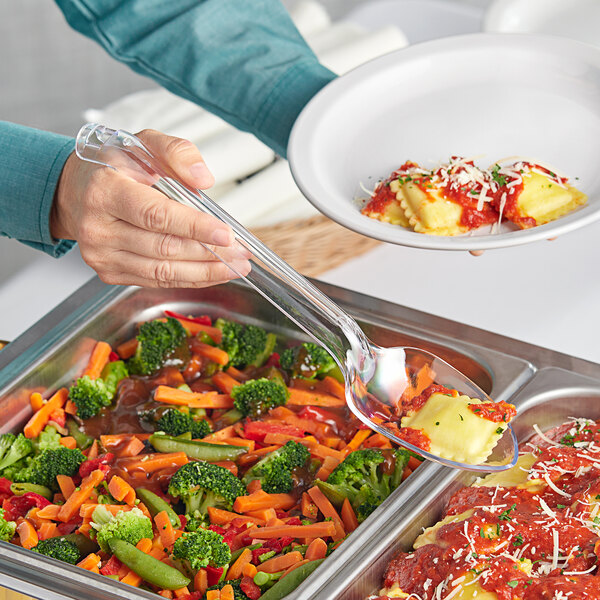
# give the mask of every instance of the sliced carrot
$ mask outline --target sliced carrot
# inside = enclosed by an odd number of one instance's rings
[[[99,453],[99,445],[97,439],[94,439],[94,440],[87,452],[87,456],[88,460],[91,460],[96,459]]]
[[[76,487],[71,477],[64,475],[57,475],[56,479],[59,487],[65,499],[65,500],[74,492]]]
[[[345,498],[340,512],[341,516],[344,526],[345,530],[349,533],[353,531],[357,528],[359,524],[356,515],[352,506],[348,498]]]
[[[243,517],[245,520],[257,525],[262,525],[266,522],[262,519],[245,515],[241,515],[237,513],[228,511],[223,509],[214,508],[209,506],[208,509],[208,514],[211,524],[220,525],[224,525],[230,523],[235,519]]]
[[[241,384],[232,377],[226,373],[219,371],[212,376],[211,380],[213,385],[219,390],[225,394],[230,394],[234,387],[235,387]]]
[[[65,437],[61,437],[59,441],[60,445],[64,446],[71,449],[76,449],[77,445],[75,438],[71,436],[63,436]]]
[[[240,555],[227,571],[226,580],[232,580],[241,578],[243,574],[243,568],[252,561],[252,551],[247,548],[245,548]]]
[[[98,507],[103,506],[101,507],[115,516],[118,512],[131,510],[130,506],[115,504],[103,504],[93,503],[89,503],[83,503],[80,507],[79,512],[79,516],[86,520],[91,520],[93,513]]]
[[[31,522],[27,519],[22,519],[18,524],[16,530],[17,534],[19,535],[20,543],[23,548],[30,549],[36,546],[38,543],[39,538],[35,528]]]
[[[346,400],[327,394],[321,392],[304,390],[296,388],[288,388],[289,392],[288,405],[330,407],[341,407],[346,405]]]
[[[248,380],[248,376],[244,373],[236,368],[232,366],[229,366],[225,372],[225,373],[229,375],[235,379],[240,382],[244,382]]]
[[[202,392],[204,393],[190,392],[163,385],[159,385],[155,390],[153,399],[157,402],[185,406],[192,408],[219,409],[228,409],[233,407],[233,401],[228,394],[219,394],[215,392]]]
[[[174,597],[177,598],[183,598],[184,596],[188,596],[191,594],[190,593],[187,587],[183,587],[185,588],[180,588],[173,591]],[[233,596],[232,599],[230,600],[233,600]]]
[[[60,533],[56,524],[52,522],[48,521],[48,522],[43,523],[39,526],[38,531],[38,536],[40,540],[43,540],[58,536]]]
[[[154,520],[162,543],[165,548],[171,548],[175,542],[174,529],[167,512],[163,510],[155,515]]]
[[[334,507],[329,500],[317,486],[314,486],[308,490],[308,494],[319,509],[325,518],[331,518],[335,525],[336,533],[333,537],[334,541],[336,541],[345,537],[345,532],[342,520]]]
[[[124,360],[132,357],[135,353],[137,349],[138,343],[137,338],[133,338],[116,347],[116,351],[120,358]]]
[[[137,574],[131,570],[124,575],[120,580],[121,582],[132,586],[137,587],[141,584],[142,578]]]
[[[265,561],[261,564],[257,566],[257,570],[269,573],[275,573],[286,569],[304,559],[301,553],[297,551],[291,551],[289,553],[274,557]]]
[[[120,446],[115,449],[114,453],[117,458],[126,457],[131,457],[136,456],[142,452],[145,448],[145,445],[143,441],[137,437],[133,436],[126,442]]]
[[[73,401],[69,400],[68,400],[65,405],[64,409],[66,414],[72,415],[76,415],[77,413],[77,407]]]
[[[326,481],[326,480],[334,469],[340,464],[340,461],[330,456],[324,458],[322,465],[315,475],[316,478],[322,481]]]
[[[167,589],[164,589],[157,592],[157,593],[164,598],[171,600],[173,599],[173,593],[172,591]]]
[[[147,538],[143,538],[136,544],[136,548],[145,553],[149,553],[152,548],[153,542],[151,539]]]
[[[219,590],[210,590],[206,592],[206,600],[220,600],[221,598],[221,591]]]
[[[194,578],[194,590],[202,595],[206,592],[208,585],[207,573],[205,569],[200,569]]]
[[[326,376],[321,382],[321,386],[326,392],[336,397],[345,401],[346,396],[345,391],[345,386],[334,378],[330,376]]]
[[[249,482],[247,486],[247,490],[248,494],[251,494],[257,491],[262,489],[262,485],[260,480],[256,479]]]
[[[277,518],[276,512],[274,508],[269,508],[267,509],[263,509],[255,511],[247,512],[244,514],[247,516],[256,518],[265,522],[269,521],[270,519]]]
[[[269,494],[261,490],[259,490],[249,495],[240,496],[235,500],[233,508],[237,512],[244,513],[248,511],[253,511],[268,508],[272,508],[284,510],[288,510],[296,505],[296,500],[292,495],[283,493],[277,494]]]
[[[99,572],[99,567],[101,560],[99,556],[95,553],[91,553],[78,563],[76,565],[86,570],[95,572]]]
[[[64,405],[68,397],[68,392],[67,388],[61,388],[35,413],[34,413],[25,426],[23,432],[26,438],[36,438],[41,432],[48,422],[50,416],[55,409],[60,408]]]
[[[61,508],[61,506],[55,504],[51,504],[42,508],[37,511],[37,516],[43,519],[58,520],[58,514]]]
[[[232,585],[228,584],[221,589],[220,600],[234,600],[234,591]]]
[[[326,543],[323,539],[319,538],[315,538],[309,545],[306,551],[304,558],[309,561],[314,560],[325,558],[328,548]]]
[[[249,452],[253,452],[255,445],[255,440],[248,440],[243,438],[237,437],[229,437],[222,440],[222,441],[229,445],[233,445],[243,447],[247,447]]]
[[[285,525],[273,527],[259,527],[250,529],[244,533],[252,538],[265,539],[270,539],[279,537],[290,536],[294,538],[300,538],[313,539],[319,537],[332,537],[336,535],[336,527],[334,521],[324,521],[308,525]]]
[[[304,559],[300,561],[291,566],[287,569],[285,571],[281,576],[280,579],[282,579],[285,577],[294,570],[299,567],[311,561]]]
[[[181,325],[193,336],[195,336],[199,333],[203,332],[210,336],[217,344],[221,343],[222,339],[222,332],[220,329],[210,326],[201,324],[190,320],[177,318]],[[159,319],[163,321],[166,321],[166,319]]]
[[[70,521],[77,513],[80,507],[90,495],[94,488],[102,482],[104,478],[104,472],[98,469],[94,471],[82,480],[79,488],[73,492],[60,509],[58,516],[58,520],[65,522]]]
[[[83,376],[88,376],[92,379],[96,379],[100,377],[102,371],[108,362],[112,349],[110,345],[103,341],[98,341],[93,350],[87,365],[83,373]]]
[[[248,564],[243,567],[243,575],[249,577],[253,578],[257,573],[258,572],[256,566],[251,563]]]
[[[388,449],[393,448],[390,442],[384,435],[377,433],[373,433],[363,444],[363,448],[369,448],[373,447],[377,448]]]
[[[100,436],[100,441],[106,450],[110,449],[111,453],[114,447],[128,444],[132,437],[143,441],[148,440],[151,434],[147,433],[123,433],[121,434],[109,434]]]
[[[136,493],[133,487],[123,479],[121,477],[114,475],[111,479],[108,485],[109,492],[117,501],[126,503],[126,504],[131,506],[135,504],[136,498]]]
[[[229,362],[229,355],[223,350],[214,346],[197,341],[193,341],[193,349],[195,353],[211,361],[223,366],[227,365]]]
[[[410,386],[405,389],[400,399],[400,404],[401,404],[415,397],[420,394],[430,385],[434,382],[435,374],[429,365],[425,364],[419,370],[416,375],[410,376],[407,368],[407,373],[409,376]]]
[[[176,452],[174,453],[167,453],[163,454],[159,453],[143,454],[142,458],[134,457],[121,459],[121,466],[129,471],[139,469],[147,473],[152,473],[163,468],[174,467],[180,467],[189,462],[187,456],[184,452]]]
[[[408,461],[407,466],[413,471],[421,465],[423,461],[422,461],[417,458],[413,456],[411,456]]]
[[[33,392],[30,397],[30,401],[31,407],[34,412],[38,411],[43,406],[44,402],[43,398],[40,393],[36,392]]]
[[[209,435],[202,439],[203,442],[213,442],[218,441],[222,442],[226,438],[235,437],[236,433],[235,429],[233,425],[224,428]]]
[[[373,430],[367,429],[359,429],[357,432],[344,448],[343,450],[346,455],[353,451],[357,450],[367,439],[371,434]]]
[[[315,503],[311,500],[310,496],[305,492],[302,494],[301,507],[301,511],[302,515],[308,518],[312,519],[316,519],[318,516],[318,508]]]
[[[324,458],[329,456],[340,462],[344,459],[344,453],[320,444],[313,439],[306,437],[302,438],[280,433],[268,433],[264,439],[264,443],[269,444],[275,444],[284,445],[289,441],[293,441],[304,444],[310,450],[311,454],[319,458]]]

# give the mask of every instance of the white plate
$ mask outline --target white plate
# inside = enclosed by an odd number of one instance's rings
[[[481,32],[484,13],[483,7],[465,4],[457,0],[371,0],[359,6],[348,14],[344,19],[371,30],[388,25],[395,25],[399,27],[411,44],[453,35],[458,35],[477,32]]]
[[[484,30],[490,32],[501,32],[538,33],[559,35],[600,46],[600,1],[593,0],[495,0],[489,8],[485,16],[484,25]]]
[[[309,102],[294,125],[287,150],[294,178],[305,196],[323,213],[348,228],[377,239],[407,246],[448,250],[474,250],[513,246],[557,236],[600,219],[600,50],[565,38],[518,35],[473,34],[423,43],[377,58],[329,84]],[[483,156],[478,162],[487,166],[500,158],[517,155],[541,161],[570,176],[576,185],[589,196],[587,205],[549,224],[529,229],[493,234],[481,229],[474,235],[447,237],[422,234],[362,216],[357,198],[364,197],[360,184],[372,189],[378,179],[386,177],[408,159],[431,166],[453,155]]]

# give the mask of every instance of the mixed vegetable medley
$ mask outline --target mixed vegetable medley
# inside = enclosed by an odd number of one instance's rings
[[[20,434],[0,434],[0,539],[166,597],[187,600],[273,600],[291,593],[420,463],[421,459],[391,445],[386,438],[365,428],[347,409],[341,374],[327,351],[310,342],[282,349],[275,335],[259,327],[221,318],[189,317],[165,310],[165,317],[142,323],[135,337],[114,348],[98,340],[83,374],[68,388],[57,389],[47,400],[39,392],[31,393],[32,415]]]

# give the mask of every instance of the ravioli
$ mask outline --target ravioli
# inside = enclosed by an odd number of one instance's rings
[[[414,429],[425,434],[430,439],[429,452],[447,459],[468,464],[481,464],[486,460],[508,426],[508,421],[494,421],[479,415],[478,411],[496,403],[486,402],[463,395],[453,396],[437,392],[431,395],[420,409],[401,418],[401,427]]]
[[[392,181],[380,182],[373,193],[371,201],[363,208],[362,213],[366,216],[372,218],[394,225],[405,227],[409,227],[409,221],[404,212],[401,202],[402,194],[399,188],[397,179]]]
[[[513,202],[508,203],[504,211],[505,217],[523,229],[550,222],[571,212],[586,202],[587,196],[574,187],[563,182],[558,178],[545,175],[540,172],[530,170],[524,172],[522,176],[522,189],[518,192]]]

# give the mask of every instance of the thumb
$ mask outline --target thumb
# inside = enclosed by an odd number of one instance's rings
[[[198,148],[190,141],[180,138],[172,137],[153,130],[144,130],[136,134],[148,148],[174,175],[185,183],[193,187],[203,189],[211,187],[215,182],[214,177],[208,168]]]

